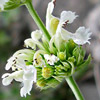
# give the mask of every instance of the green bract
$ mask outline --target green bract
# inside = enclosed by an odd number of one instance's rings
[[[0,11],[12,10],[13,9],[23,5],[28,1],[33,1],[31,0],[2,0],[4,1],[0,1],[1,5],[0,3]]]

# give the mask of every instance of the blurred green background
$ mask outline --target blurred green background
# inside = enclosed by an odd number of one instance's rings
[[[76,32],[74,31],[80,26],[84,26],[89,27],[93,34],[92,33],[91,45],[86,45],[83,47],[87,49],[87,56],[90,52],[91,53],[93,58],[91,64],[78,72],[74,75],[75,78],[85,98],[85,100],[100,100],[100,67],[99,69],[100,61],[100,13],[100,1],[98,0],[57,0],[55,9],[53,13],[55,16],[60,17],[60,15],[61,11],[66,10],[70,10],[76,12],[79,16],[72,24],[67,26],[66,29],[72,32]],[[0,76],[1,78],[2,74],[6,72],[5,69],[5,64],[7,63],[7,59],[16,51],[20,49],[24,48],[24,39],[29,38],[32,31],[38,29],[35,23],[29,14],[26,8],[24,6],[13,10],[12,10],[8,12],[4,12],[0,13]],[[0,78],[0,100],[75,100],[75,98],[72,92],[68,86],[65,80],[56,88],[54,89],[50,89],[43,91],[42,91],[34,85],[32,90],[31,92],[31,96],[27,96],[26,98],[21,98],[20,95],[20,84],[16,82],[14,82],[9,86],[6,87],[2,85],[2,79]],[[39,15],[45,24],[45,17],[47,5],[50,0],[33,0],[33,4]]]

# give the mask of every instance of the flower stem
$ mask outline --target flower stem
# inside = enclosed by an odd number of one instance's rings
[[[77,100],[84,100],[84,99],[76,83],[72,76],[71,76],[67,78],[66,79],[66,80],[68,84],[72,90]]]
[[[39,28],[44,34],[48,41],[49,41],[51,37],[50,36],[45,26],[38,15],[34,8],[32,4],[32,1],[30,0],[27,2],[26,1],[26,6],[32,17]]]

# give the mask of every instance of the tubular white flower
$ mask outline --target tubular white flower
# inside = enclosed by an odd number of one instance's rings
[[[84,27],[80,27],[75,31],[77,32],[73,33],[67,31],[63,29],[61,31],[61,35],[64,40],[66,40],[73,39],[73,40],[76,44],[81,45],[88,43],[90,44],[89,40],[92,33],[91,33],[89,29],[87,29]]]
[[[66,24],[69,23],[72,23],[77,16],[76,14],[75,16],[75,12],[67,11],[62,11],[60,18],[60,21],[57,28],[55,36],[55,44],[58,50],[61,51],[64,49],[64,45],[65,41],[64,40],[62,37],[63,32],[62,31],[62,26]],[[59,39],[58,41],[56,40]],[[67,22],[67,23],[66,23],[66,22]]]
[[[17,68],[18,70],[17,65],[18,64],[22,61],[18,60],[21,59],[30,61],[34,60],[31,58],[33,58],[34,52],[31,50],[26,49],[22,49],[22,50],[17,51],[12,57],[8,59],[5,69],[8,70],[11,68],[13,69],[11,70],[15,70]],[[19,63],[19,61],[20,61],[20,62]]]
[[[30,96],[30,92],[32,88],[33,84],[33,82],[36,82],[37,75],[37,71],[34,66],[30,65],[31,66],[27,66],[23,69],[24,71],[23,80],[22,84],[23,82],[23,87],[21,88],[20,93],[22,97],[25,96],[26,97],[27,92]]]
[[[10,0],[0,0],[0,6],[1,10],[4,10],[4,5]]]
[[[41,43],[40,41],[39,43],[39,39],[43,38],[42,37],[42,32],[39,30],[35,30],[37,31],[33,31],[31,34],[31,37],[35,45],[37,45],[39,48],[44,49],[45,49]]]
[[[11,73],[7,73],[2,76],[3,80],[2,79],[2,84],[6,86],[12,84],[10,83],[14,80],[13,79],[20,82],[22,81],[23,71],[21,70],[19,71],[17,71],[10,74]]]
[[[36,46],[33,40],[30,38],[31,39],[26,39],[24,42],[24,43],[27,48],[30,47],[35,50],[36,50]]]
[[[42,36],[42,32],[39,30],[35,30],[37,31],[33,31],[31,34],[32,39],[35,40],[39,40]]]
[[[52,23],[52,25],[55,29],[57,25],[56,33],[52,40],[53,40],[53,42],[55,37],[55,44],[58,50],[60,51],[62,47],[63,49],[64,45],[64,42],[70,40],[68,39],[73,39],[74,42],[79,45],[84,45],[82,44],[89,43],[90,45],[89,38],[90,40],[90,36],[92,33],[88,30],[90,29],[85,29],[85,27],[79,27],[74,34],[70,32],[69,32],[61,27],[65,26],[64,25],[72,23],[76,18],[77,17],[79,16],[74,14],[76,13],[75,12],[67,11],[62,11],[60,18],[60,19],[53,16],[52,14],[54,7],[54,1],[56,0],[52,0],[48,5],[46,17],[46,27],[48,30],[51,36],[52,36],[52,32],[53,34],[54,36],[54,33],[53,33],[51,28],[50,26],[52,18],[54,21],[58,21],[56,23]],[[52,41],[51,41],[49,45],[52,46]],[[54,28],[53,31],[55,31]],[[59,24],[58,22],[59,20]]]
[[[36,82],[37,72],[34,66],[32,65],[26,66],[24,61],[24,64],[19,64],[23,66],[19,66],[21,67],[21,70],[17,71],[14,72],[10,74],[11,73],[7,73],[2,76],[3,80],[2,79],[2,84],[6,86],[10,84],[11,84],[12,81],[15,80],[19,82],[23,83],[23,87],[21,88],[20,93],[22,97],[25,96],[26,97],[27,92],[30,96],[30,92],[32,88],[33,84],[33,82]]]
[[[54,55],[52,55],[44,54],[44,58],[46,59],[48,64],[53,65],[55,64],[53,63],[55,63],[60,60],[59,59],[59,58]]]

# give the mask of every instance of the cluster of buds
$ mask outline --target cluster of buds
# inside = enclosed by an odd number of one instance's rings
[[[56,17],[52,15],[53,10],[55,6],[55,0],[52,0],[48,5],[46,17],[46,27],[51,37],[50,41],[48,41],[44,35],[41,30],[37,30],[31,33],[31,38],[27,39],[24,41],[26,49],[20,50],[15,53],[8,61],[7,65],[6,66],[6,70],[9,70],[11,67],[14,72],[10,74],[11,73],[7,73],[3,75],[3,81],[2,81],[4,85],[9,85],[13,80],[14,79],[15,80],[23,83],[23,87],[22,87],[20,92],[21,94],[21,96],[26,96],[27,92],[29,95],[33,85],[33,82],[35,82],[38,87],[43,90],[51,87],[56,87],[63,79],[72,75],[81,68],[85,66],[90,63],[91,57],[89,55],[87,59],[84,59],[85,55],[85,52],[81,46],[87,43],[91,43],[89,41],[91,33],[89,30],[90,29],[85,29],[85,27],[79,27],[74,34],[68,31],[63,28],[64,26],[73,22],[77,16],[76,14],[75,16],[75,12],[67,11],[62,11],[60,18],[56,18]],[[26,0],[21,0],[24,1]],[[41,39],[41,43],[40,41]]]

